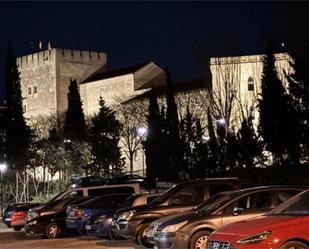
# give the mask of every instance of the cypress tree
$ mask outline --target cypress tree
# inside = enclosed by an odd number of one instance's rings
[[[94,157],[94,164],[92,168],[92,171],[99,174],[103,174],[105,176],[113,176],[119,174],[122,170],[123,163],[121,158],[121,154],[119,146],[120,132],[121,127],[120,123],[116,118],[116,113],[106,105],[102,97],[100,97],[99,102],[100,109],[98,113],[94,115],[91,119],[90,138],[91,150]]]
[[[20,74],[16,62],[16,60],[10,47],[9,47],[8,51],[6,69],[6,103],[7,109],[5,115],[5,149],[6,159],[13,169],[20,170],[25,170],[27,163],[27,159],[28,150],[31,139],[31,129],[27,125],[23,113],[22,97],[20,79]]]
[[[275,66],[275,59],[271,47],[268,47],[265,55],[263,61],[262,86],[261,99],[259,99],[259,107],[260,111],[259,122],[259,128],[258,126],[259,133],[262,137],[265,144],[265,148],[273,154],[274,162],[281,164],[288,159],[297,164],[299,159],[298,150],[298,136],[297,134],[298,130],[293,107],[290,102],[289,97],[286,92],[281,81],[278,76]]]
[[[302,144],[303,150],[302,152],[306,155],[308,155],[309,147],[309,77],[308,72],[309,66],[308,59],[309,51],[307,47],[307,43],[305,42],[297,45],[297,49],[293,50],[290,54],[293,60],[289,65],[294,69],[287,77],[289,85],[289,91],[292,98],[292,101],[297,113],[297,119],[300,129],[300,143]]]
[[[143,144],[145,149],[146,163],[147,166],[146,171],[146,176],[150,183],[154,183],[158,179],[162,180],[166,180],[165,170],[167,166],[167,155],[166,146],[164,142],[164,118],[160,114],[160,112],[154,87],[150,92],[149,99],[149,108],[147,120],[148,125],[148,129],[146,141]]]
[[[73,141],[84,141],[86,138],[86,131],[87,133],[85,118],[82,107],[82,103],[79,92],[78,87],[77,81],[75,80],[70,80],[69,90],[68,95],[68,106],[65,117],[64,129],[63,127],[65,137]]]
[[[169,157],[169,167],[166,173],[170,179],[178,180],[179,176],[176,172],[180,172],[185,171],[186,167],[184,159],[184,145],[181,139],[180,140],[179,123],[177,107],[175,100],[174,93],[173,84],[169,70],[166,70],[167,79],[166,92],[166,101],[167,109],[166,116],[168,127],[168,132],[167,137],[168,141],[168,148],[170,148]]]

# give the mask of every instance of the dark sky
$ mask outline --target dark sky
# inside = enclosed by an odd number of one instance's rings
[[[309,4],[305,3],[253,2],[120,2],[86,2],[16,2],[10,3],[0,2],[0,98],[3,94],[5,57],[8,44],[11,44],[16,56],[25,55],[37,51],[38,40],[42,40],[45,47],[49,40],[54,47],[101,51],[108,53],[108,69],[120,68],[153,60],[162,67],[169,67],[175,80],[180,81],[202,78],[207,74],[209,56],[215,56],[237,54],[250,54],[262,52],[267,41],[272,41],[274,47],[279,48],[282,41],[287,47],[292,46],[293,41],[302,28],[308,27],[309,19]]]

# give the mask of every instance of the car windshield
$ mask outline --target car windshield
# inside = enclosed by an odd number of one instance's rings
[[[214,195],[210,198],[202,203],[197,207],[195,209],[196,211],[201,212],[206,214],[210,214],[213,211],[220,207],[224,204],[231,199],[231,195],[228,193],[220,193]]]
[[[302,216],[309,215],[309,191],[305,191],[300,194],[293,197],[287,201],[283,203],[273,210],[270,212],[266,214],[268,215],[291,215]]]
[[[183,187],[187,186],[184,184],[179,184],[171,188],[164,192],[159,196],[152,201],[151,201],[150,205],[158,205],[163,203],[169,199],[170,197],[174,195],[180,191],[182,191]]]

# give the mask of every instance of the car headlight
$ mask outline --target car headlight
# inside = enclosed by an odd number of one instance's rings
[[[264,231],[264,232],[248,236],[248,237],[241,239],[236,242],[238,244],[246,245],[247,244],[256,244],[261,242],[268,238],[271,234],[271,232],[269,229],[268,231]]]
[[[39,216],[39,213],[35,211],[29,211],[27,214],[27,219],[28,221],[33,219]]]
[[[172,233],[177,231],[186,224],[188,223],[188,220],[175,224],[167,226],[161,231],[163,232],[168,232]]]
[[[137,211],[133,210],[132,211],[128,211],[121,214],[118,219],[121,220],[125,220],[129,221],[135,213]]]

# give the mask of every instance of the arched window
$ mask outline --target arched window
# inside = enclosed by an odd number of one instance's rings
[[[249,77],[248,80],[248,91],[254,91],[254,81],[252,77]]]

